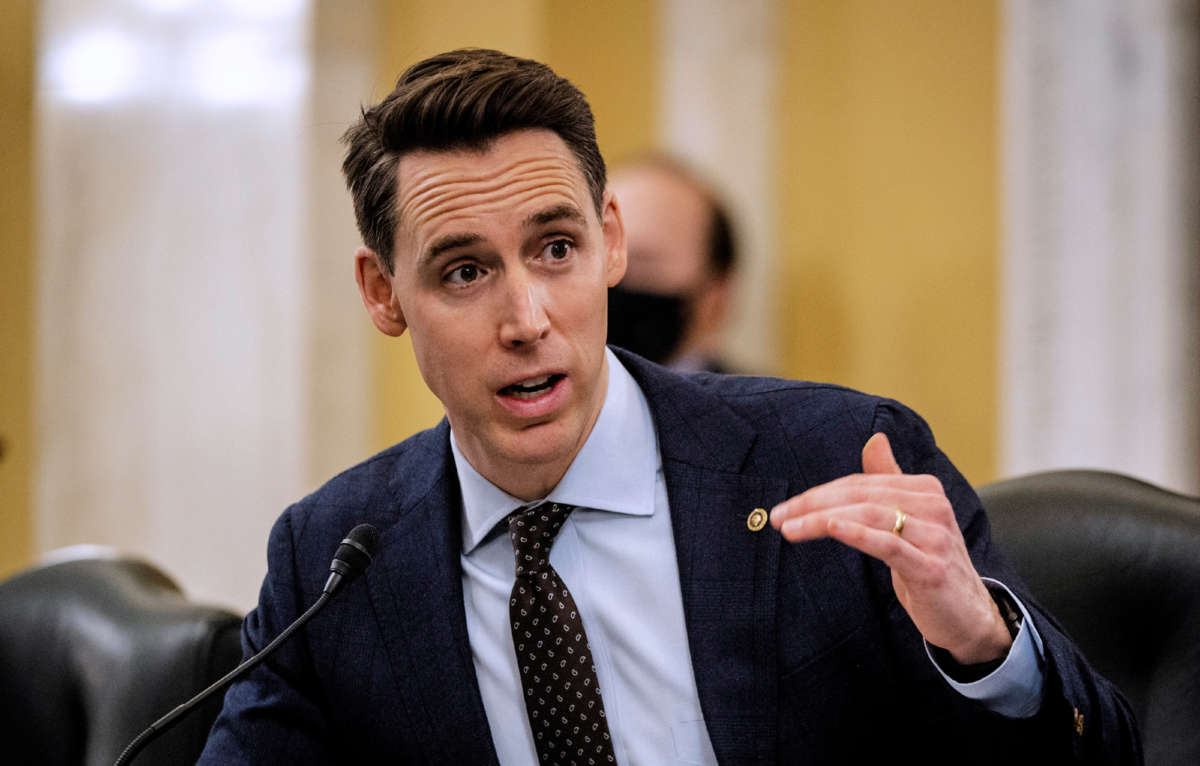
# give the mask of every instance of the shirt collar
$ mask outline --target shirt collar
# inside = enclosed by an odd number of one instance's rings
[[[544,499],[570,505],[631,515],[650,516],[653,512],[655,479],[660,461],[652,417],[644,395],[630,374],[611,351],[605,348],[609,375],[605,401],[592,431],[560,482]],[[462,550],[469,555],[509,513],[526,503],[501,490],[477,472],[462,454],[451,431],[450,443],[459,481],[463,505]]]

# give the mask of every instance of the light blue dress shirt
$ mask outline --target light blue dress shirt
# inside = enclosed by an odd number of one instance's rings
[[[549,558],[578,605],[591,648],[617,760],[623,764],[717,764],[704,723],[689,653],[666,487],[652,417],[643,393],[611,351],[606,351],[609,373],[606,399],[593,430],[563,478],[545,499],[576,506],[556,538]],[[516,766],[538,761],[526,713],[509,623],[508,603],[515,576],[514,554],[509,538],[496,525],[524,502],[505,493],[482,477],[465,459],[452,436],[451,444],[463,498],[462,580],[468,633],[481,696],[500,764]],[[949,681],[958,691],[1008,715],[1031,715],[1041,705],[1041,643],[1027,617],[1008,659],[991,675],[968,685]]]

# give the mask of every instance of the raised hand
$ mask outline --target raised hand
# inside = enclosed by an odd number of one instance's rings
[[[862,450],[863,473],[849,475],[808,490],[777,505],[771,512],[771,523],[788,540],[795,543],[830,536],[888,564],[898,599],[928,643],[948,650],[959,664],[981,663],[1005,657],[1011,644],[1011,636],[998,610],[971,561],[952,507],[939,480],[931,475],[905,475],[896,462],[885,434],[875,433]]]

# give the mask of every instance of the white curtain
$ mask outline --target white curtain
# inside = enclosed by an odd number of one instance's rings
[[[369,71],[344,93],[334,115],[326,78],[344,83],[355,74],[343,64],[327,72],[314,66],[311,8],[306,0],[143,0],[139,2],[48,0],[42,5],[37,94],[39,195],[36,544],[43,551],[75,543],[109,544],[157,562],[195,597],[246,610],[256,601],[269,525],[285,506],[312,488],[316,469],[365,454],[365,419],[352,402],[365,401],[365,361],[353,328],[335,345],[326,340],[357,308],[349,264],[355,241],[347,200],[338,187],[336,135],[366,96]],[[335,380],[310,374],[315,369],[334,370]],[[337,406],[340,427],[325,413]],[[328,276],[340,265],[341,281]]]
[[[1005,224],[1004,229],[1003,474],[1063,467],[1095,467],[1127,473],[1183,492],[1200,493],[1200,111],[1200,4],[1194,0],[1008,0],[1005,4],[1004,78]]]
[[[735,366],[748,370],[769,371],[777,358],[771,295],[774,237],[771,225],[776,82],[779,53],[779,11],[774,0],[717,0],[700,4],[684,0],[663,0],[661,5],[662,53],[661,90],[662,96],[660,136],[664,145],[681,155],[715,183],[731,209],[739,237],[738,291],[723,345]]]

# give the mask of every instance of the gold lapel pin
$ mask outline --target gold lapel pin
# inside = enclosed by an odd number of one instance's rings
[[[766,510],[762,508],[756,508],[752,510],[747,518],[747,526],[750,531],[757,532],[764,528],[768,519],[768,515]]]

